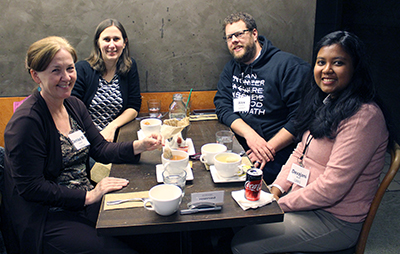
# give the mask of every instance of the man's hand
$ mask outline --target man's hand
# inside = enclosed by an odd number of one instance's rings
[[[256,133],[255,132],[250,134],[249,134],[244,137],[250,149],[246,152],[251,162],[257,167],[261,169],[263,169],[267,162],[273,161],[276,153],[274,148],[260,136]]]
[[[239,118],[234,121],[231,125],[232,130],[237,134],[245,138],[248,146],[249,146],[250,150],[246,151],[250,159],[254,165],[254,162],[262,170],[267,162],[274,160],[275,153],[275,148],[266,141],[250,126],[241,119]]]

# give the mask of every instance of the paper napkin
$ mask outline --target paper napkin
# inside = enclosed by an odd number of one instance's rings
[[[104,210],[119,209],[128,208],[139,207],[143,207],[143,202],[139,200],[140,201],[132,201],[123,203],[116,205],[110,205],[112,206],[107,205],[107,201],[120,200],[120,199],[141,198],[148,198],[149,196],[149,191],[143,191],[139,192],[120,193],[116,193],[106,194],[104,197]]]
[[[270,203],[275,199],[272,194],[262,191],[261,192],[260,199],[257,201],[250,201],[245,198],[245,191],[244,189],[236,191],[232,191],[231,194],[233,198],[239,205],[243,210],[247,210],[251,208],[256,209],[256,208],[264,206]]]

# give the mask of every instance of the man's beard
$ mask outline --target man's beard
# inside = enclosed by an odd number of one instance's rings
[[[242,63],[246,63],[253,59],[256,53],[256,45],[254,41],[253,43],[246,45],[245,45],[243,49],[245,53],[243,55],[239,56],[235,55],[233,50],[231,50],[231,54],[237,62]]]

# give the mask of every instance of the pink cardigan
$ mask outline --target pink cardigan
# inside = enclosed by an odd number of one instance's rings
[[[379,183],[379,177],[384,165],[386,148],[388,143],[388,133],[383,115],[379,107],[374,104],[364,104],[354,116],[341,122],[335,139],[331,140],[327,138],[312,140],[307,150],[303,161],[304,167],[310,170],[310,174],[307,186],[303,188],[286,180],[293,163],[298,165],[298,161],[303,151],[309,132],[304,133],[302,140],[298,145],[281,171],[274,183],[286,192],[292,187],[289,193],[279,199],[279,204],[285,212],[320,209],[330,212],[339,219],[353,223],[362,222],[366,216]]]

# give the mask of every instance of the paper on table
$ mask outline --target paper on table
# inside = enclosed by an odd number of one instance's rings
[[[109,176],[112,165],[111,163],[107,164],[103,164],[98,162],[96,162],[93,166],[91,170],[91,180],[97,183],[101,181],[104,178]]]
[[[180,126],[172,126],[167,124],[168,120],[176,120],[174,119],[166,119],[161,127],[161,135],[166,139],[172,138],[173,137],[179,133],[186,127],[190,124],[189,118],[187,117],[181,120],[180,120],[178,124]]]
[[[210,120],[214,120],[218,119],[217,115],[215,114],[203,114],[201,115],[190,115],[190,121],[199,121]]]
[[[251,208],[256,209],[256,208],[264,206],[270,203],[275,199],[271,193],[266,193],[268,192],[261,191],[260,199],[257,201],[250,201],[245,198],[245,191],[244,189],[236,191],[232,191],[231,194],[233,198],[239,205],[243,210],[247,210]]]
[[[112,206],[107,205],[107,201],[111,201],[123,199],[138,198],[148,198],[149,196],[149,191],[142,191],[140,192],[119,193],[115,193],[107,194],[104,197],[104,210],[119,209],[129,208],[138,207],[143,207],[143,202],[139,200],[140,201],[134,201],[126,202],[116,205],[110,205]]]

